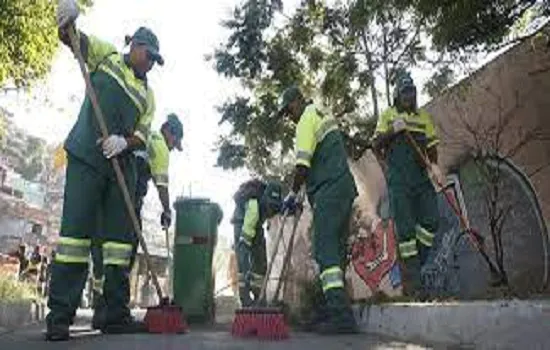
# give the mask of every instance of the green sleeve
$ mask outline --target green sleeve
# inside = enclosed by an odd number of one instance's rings
[[[87,53],[86,62],[88,66],[91,70],[94,70],[104,58],[114,53],[117,53],[115,46],[107,42],[101,40],[94,36],[90,35],[86,35],[87,39]]]
[[[259,205],[257,199],[250,199],[247,203],[242,231],[244,236],[247,241],[251,242],[254,237],[256,233],[256,229],[259,219]]]
[[[375,129],[374,136],[375,137],[381,134],[388,133],[386,132],[390,131],[391,125],[391,121],[397,113],[395,109],[395,108],[392,107],[384,111],[379,117],[377,121],[377,124]]]
[[[169,181],[168,175],[169,165],[169,151],[162,138],[153,137],[150,142],[148,149],[149,164],[150,166],[152,176],[156,186],[161,186],[168,187]]]
[[[314,110],[308,108],[301,117],[296,129],[296,163],[298,165],[303,165],[307,167],[311,167],[311,159],[314,153],[316,146],[316,135],[318,119],[319,119]]]

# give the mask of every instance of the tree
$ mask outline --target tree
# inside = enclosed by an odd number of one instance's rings
[[[493,49],[502,45],[515,42],[521,38],[523,30],[517,31],[517,25],[522,24],[525,31],[529,29],[525,22],[528,18],[527,24],[534,22],[538,23],[547,20],[549,13],[549,3],[545,0],[500,0],[488,1],[468,0],[458,1],[448,0],[444,1],[426,0],[390,0],[396,7],[413,9],[420,16],[424,18],[430,30],[434,44],[440,49],[455,51],[467,49]]]
[[[24,0],[1,0],[0,5],[0,43],[0,89],[16,89],[28,86],[34,81],[46,75],[50,68],[51,62],[58,45],[57,28],[55,21],[55,2],[50,0],[38,0],[34,1]],[[83,9],[92,5],[92,0],[78,0]]]
[[[527,122],[517,116],[522,114],[520,108],[529,102],[530,91],[515,90],[513,100],[503,98],[503,93],[496,90],[503,86],[501,72],[497,71],[499,81],[491,81],[492,85],[482,86],[474,87],[465,82],[457,88],[457,92],[453,94],[451,107],[456,118],[449,119],[449,123],[440,127],[450,153],[463,154],[475,161],[475,174],[470,175],[476,185],[476,193],[481,197],[482,209],[474,211],[486,217],[488,235],[491,240],[493,258],[499,270],[501,280],[492,282],[499,282],[509,286],[508,273],[504,263],[506,253],[503,246],[503,237],[513,209],[519,205],[510,190],[509,184],[502,169],[505,161],[513,159],[530,146],[550,139],[545,129],[537,122]],[[463,91],[472,96],[483,96],[487,105],[472,107],[467,111],[462,107],[472,101],[465,102]],[[533,169],[527,176],[532,176],[550,164],[543,164],[541,168]]]
[[[45,141],[39,138],[29,135],[23,130],[17,127],[9,120],[5,118],[6,126],[6,136],[5,141],[0,146],[0,153],[8,158],[10,164],[16,172],[20,174],[25,180],[31,181],[35,181],[41,173],[43,169],[43,160],[46,154],[46,145]]]
[[[455,74],[453,70],[448,66],[443,66],[442,68],[434,73],[433,74],[425,85],[423,91],[425,93],[432,98],[436,97],[449,86],[454,82],[455,78]]]
[[[416,17],[380,0],[362,0],[349,5],[340,2],[330,6],[320,1],[303,1],[291,17],[279,16],[281,2],[250,0],[234,11],[232,19],[221,24],[231,32],[229,38],[212,56],[219,75],[240,81],[246,93],[227,102],[218,108],[221,118],[220,123],[229,123],[232,129],[228,135],[223,136],[218,144],[219,154],[217,165],[226,168],[235,168],[245,166],[263,176],[280,174],[291,160],[287,155],[292,146],[293,130],[290,122],[274,118],[277,98],[285,87],[295,83],[338,119],[351,156],[356,157],[362,153],[374,128],[381,107],[380,96],[386,105],[391,104],[390,87],[397,73],[427,59],[426,48],[421,44],[422,24]],[[281,19],[281,25],[275,25],[275,19]]]

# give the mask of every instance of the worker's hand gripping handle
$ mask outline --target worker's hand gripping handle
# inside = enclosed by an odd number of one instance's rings
[[[152,262],[144,239],[140,227],[136,214],[134,210],[134,205],[125,182],[124,176],[119,163],[115,156],[111,160],[116,176],[116,178],[122,192],[125,203],[133,225],[134,231],[142,247],[145,256],[145,260],[160,302],[164,299],[162,291],[156,274],[153,270]],[[66,28],[70,39],[72,49],[78,61],[82,75],[85,81],[86,91],[90,100],[103,138],[107,138],[109,134],[98,100],[92,85],[90,77],[85,65],[85,61],[80,48],[80,43],[73,23]]]

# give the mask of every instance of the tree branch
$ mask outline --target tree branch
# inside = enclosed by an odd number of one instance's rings
[[[422,27],[421,25],[418,25],[415,32],[413,36],[410,40],[406,45],[402,51],[392,63],[395,65],[399,64],[402,58],[411,48],[414,42],[415,42],[419,35]]]

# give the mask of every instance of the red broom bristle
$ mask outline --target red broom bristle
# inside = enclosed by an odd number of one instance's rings
[[[152,333],[183,333],[188,331],[188,326],[179,307],[169,306],[162,306],[158,307],[149,308],[144,319],[148,331]]]
[[[274,310],[251,309],[249,310],[239,310],[235,316],[232,325],[232,335],[238,337],[243,337],[256,336],[259,338],[267,340],[279,340],[289,338],[289,329],[282,312]]]

